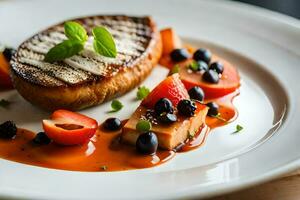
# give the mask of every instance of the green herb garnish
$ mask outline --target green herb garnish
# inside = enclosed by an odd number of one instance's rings
[[[45,56],[45,61],[48,62],[52,63],[56,61],[60,61],[70,57],[77,54],[81,51],[82,51],[84,47],[82,43],[78,41],[72,40],[65,40],[49,50],[47,54]]]
[[[136,125],[136,130],[140,132],[145,132],[150,131],[152,127],[151,123],[147,120],[140,120]]]
[[[193,71],[198,71],[199,69],[199,64],[196,62],[195,61],[191,62],[188,66],[190,70],[191,69]]]
[[[107,169],[107,166],[103,165],[105,166],[101,166],[100,169],[104,171],[108,170]]]
[[[172,68],[170,73],[172,74],[179,73],[179,65],[176,65]]]
[[[226,123],[228,122],[226,119],[222,118],[220,113],[216,114],[218,115],[210,116],[213,117]]]
[[[237,124],[236,127],[236,129],[233,133],[233,134],[238,133],[242,130],[243,130],[243,127],[241,125]]]
[[[189,130],[188,134],[188,138],[191,139],[193,139],[195,136],[195,132],[190,132]]]
[[[88,38],[86,30],[79,23],[70,21],[71,22],[66,22],[64,26],[65,32],[66,37],[67,36],[68,40],[66,40],[56,45],[48,51],[48,52],[45,56],[45,61],[48,62],[52,63],[56,61],[60,61],[64,59],[68,58],[79,53],[80,52],[84,49],[84,45]]]
[[[71,21],[65,23],[64,26],[65,34],[68,39],[58,44],[51,48],[45,56],[45,61],[51,63],[63,60],[79,53],[84,49],[85,42],[89,39],[86,31],[82,25],[76,22]],[[92,30],[94,38],[94,44],[93,44],[95,52],[99,53],[101,55],[108,57],[116,57],[117,53],[115,43],[111,34],[103,27],[96,27]]]
[[[70,21],[68,23],[67,21],[64,25],[65,34],[69,40],[80,41],[78,42],[85,43],[87,41],[88,37],[87,33],[83,26],[76,22]]]
[[[102,27],[95,27],[92,31],[94,37],[94,41],[93,45],[96,52],[103,56],[115,58],[117,54],[116,46],[114,40],[112,36],[106,28]]]
[[[9,105],[12,103],[4,99],[1,99],[0,102],[0,107],[6,108],[9,107]]]
[[[112,111],[110,112],[116,112],[122,109],[123,108],[123,104],[118,100],[113,100],[111,104]]]
[[[139,100],[143,100],[146,96],[147,97],[150,92],[150,89],[145,86],[140,86],[142,87],[138,87],[137,95],[137,99]]]

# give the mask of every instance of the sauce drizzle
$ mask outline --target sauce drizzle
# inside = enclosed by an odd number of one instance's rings
[[[98,171],[116,171],[129,170],[143,168],[147,168],[159,165],[166,162],[175,156],[177,152],[179,153],[193,150],[204,144],[210,130],[226,124],[227,123],[212,117],[206,117],[206,124],[199,131],[194,138],[190,139],[176,151],[158,150],[155,155],[144,155],[137,153],[137,152],[134,146],[123,144],[120,138],[121,131],[117,131],[109,132],[100,127],[94,137],[87,144],[72,146],[63,146],[53,143],[53,142],[48,145],[38,145],[33,143],[32,141],[35,136],[35,133],[24,129],[19,129],[15,138],[10,140],[0,139],[0,157],[9,160],[31,165],[49,168],[76,171],[88,171],[93,172]],[[220,112],[222,117],[228,121],[236,119],[237,113],[231,102],[232,100],[238,93],[234,93],[217,100],[220,105]]]
[[[86,144],[74,146],[61,146],[52,142],[48,145],[36,145],[32,141],[36,134],[26,129],[19,129],[15,138],[10,140],[0,139],[0,158],[31,165],[49,168],[76,171],[87,171],[91,172],[108,171],[118,171],[152,167],[166,162],[175,156],[177,152],[185,152],[193,150],[204,144],[210,130],[218,127],[223,126],[237,118],[237,111],[233,105],[232,101],[240,92],[236,91],[223,97],[215,99],[205,99],[205,103],[212,101],[216,102],[220,106],[219,110],[220,116],[223,120],[213,117],[206,116],[206,123],[193,138],[189,139],[176,150],[172,151],[158,149],[155,155],[144,155],[137,153],[135,147],[123,144],[120,137],[121,131],[116,131],[110,132],[106,131],[100,126],[94,137]],[[167,67],[172,67],[168,56],[161,59],[160,63]],[[68,129],[76,129],[81,127],[67,126],[63,124],[59,124],[56,126],[62,126]],[[123,125],[127,121],[123,121]]]
[[[124,144],[121,143],[119,139],[120,131],[114,132],[103,132],[100,127],[96,134],[89,143],[75,146],[61,146],[54,143],[53,142],[48,145],[38,145],[33,143],[32,140],[35,136],[35,133],[24,129],[19,129],[15,138],[11,140],[6,140],[0,139],[0,157],[5,159],[36,166],[75,171],[114,171],[127,170],[139,168],[145,168],[152,167],[165,162],[172,158],[176,153],[173,151],[158,150],[155,155],[142,155],[136,152],[135,147]]]

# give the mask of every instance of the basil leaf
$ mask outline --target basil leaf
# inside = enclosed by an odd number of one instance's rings
[[[58,44],[49,50],[47,54],[46,53],[44,61],[52,63],[56,61],[60,61],[66,58],[68,58],[78,53],[83,50],[84,46],[81,42],[73,40],[66,40],[61,43]]]
[[[4,99],[1,99],[0,102],[0,107],[7,108],[8,108],[11,103],[11,102]]]
[[[151,123],[147,120],[140,120],[136,125],[136,130],[140,132],[145,132],[150,131],[152,127]]]
[[[116,112],[122,109],[123,108],[123,104],[118,100],[113,100],[111,104],[112,112]]]
[[[71,40],[75,40],[83,43],[87,41],[88,37],[87,33],[83,26],[77,22],[69,21],[64,24],[65,35]]]
[[[117,54],[116,46],[114,40],[112,36],[106,28],[102,27],[94,27],[92,31],[94,38],[94,40],[93,45],[96,52],[103,56],[115,58]]]
[[[137,95],[137,99],[139,100],[143,100],[146,96],[147,97],[150,92],[149,88],[145,87],[147,86],[141,86],[143,87],[138,87]]]

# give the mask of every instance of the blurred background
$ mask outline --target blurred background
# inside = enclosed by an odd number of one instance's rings
[[[300,19],[300,0],[232,0],[246,3],[262,7],[275,11],[291,16],[296,18]]]

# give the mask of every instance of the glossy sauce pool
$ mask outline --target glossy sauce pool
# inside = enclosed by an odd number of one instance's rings
[[[61,146],[51,142],[49,145],[38,145],[33,143],[32,141],[35,136],[35,133],[24,129],[18,129],[17,136],[13,139],[0,139],[0,157],[5,159],[36,166],[75,171],[117,171],[152,167],[163,163],[174,157],[177,153],[189,151],[201,146],[204,142],[208,134],[210,129],[227,124],[221,120],[207,116],[206,123],[195,137],[186,142],[177,152],[174,151],[158,150],[155,155],[141,155],[136,151],[134,146],[127,145],[121,143],[120,138],[121,131],[109,132],[105,131],[100,127],[95,135],[88,144],[73,146]],[[221,117],[228,121],[232,120],[237,116],[236,111],[232,105],[231,100],[236,94],[232,94],[218,100],[226,103],[220,109]]]
[[[176,154],[172,151],[158,151],[154,156],[144,156],[136,153],[135,147],[121,144],[118,137],[120,133],[116,132],[103,132],[100,127],[99,130],[89,143],[83,145],[71,146],[61,146],[54,143],[47,145],[38,145],[33,143],[32,140],[35,136],[35,133],[23,129],[19,129],[16,138],[11,140],[0,140],[0,157],[6,159],[28,164],[43,167],[68,170],[77,171],[113,171],[126,170],[138,168],[144,168],[151,167],[164,162],[171,158]]]
[[[23,129],[19,129],[15,138],[8,140],[0,139],[0,158],[36,166],[58,169],[76,171],[118,171],[135,169],[152,167],[163,163],[174,157],[177,153],[189,151],[199,147],[203,144],[210,130],[219,126],[223,126],[232,121],[237,117],[237,112],[232,103],[233,98],[240,93],[237,91],[233,93],[217,99],[206,99],[205,102],[214,101],[220,105],[219,113],[222,120],[212,117],[207,117],[206,122],[195,136],[187,141],[176,150],[172,151],[162,150],[158,150],[155,155],[144,155],[137,153],[134,146],[131,146],[121,143],[120,138],[121,131],[110,132],[104,131],[100,126],[94,137],[86,144],[74,146],[61,146],[54,143],[47,145],[39,145],[32,143],[35,133]]]

